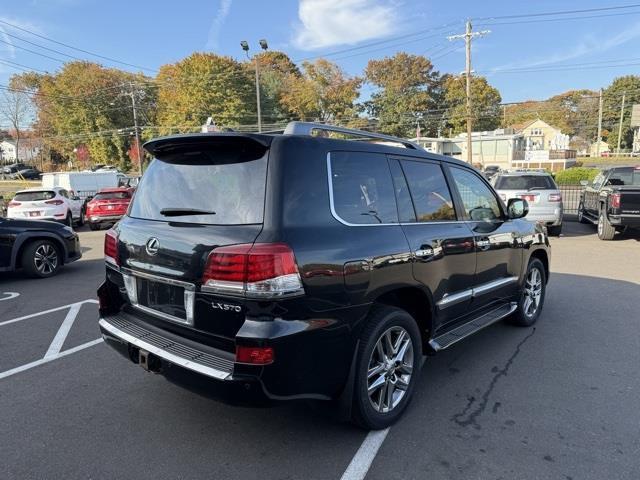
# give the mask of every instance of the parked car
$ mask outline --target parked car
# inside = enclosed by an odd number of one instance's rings
[[[578,209],[578,220],[582,223],[593,223],[597,225],[598,237],[602,240],[612,240],[617,232],[624,231],[627,227],[640,228],[640,166],[630,167],[616,167],[602,170],[591,183],[583,180],[582,184],[585,188],[582,193]]]
[[[27,169],[22,169],[10,175],[10,178],[15,179],[20,179],[35,180],[40,179],[41,173],[40,171],[34,168],[25,168]]]
[[[489,165],[484,168],[484,172],[483,173],[485,177],[485,178],[490,179],[495,175],[501,171],[500,167],[496,165]]]
[[[86,219],[91,230],[99,230],[102,224],[106,223],[111,224],[117,222],[126,212],[132,197],[132,188],[109,188],[100,190],[86,205]]]
[[[22,163],[15,163],[13,164],[7,165],[2,168],[2,172],[6,175],[10,175],[15,173],[21,170],[29,168],[26,164]]]
[[[3,240],[0,244],[0,272],[21,270],[29,276],[43,278],[55,275],[62,266],[81,258],[81,250],[78,235],[69,227],[53,222],[19,219],[0,218],[0,236]]]
[[[552,176],[546,172],[534,171],[514,171],[500,173],[493,177],[491,182],[503,201],[507,202],[513,198],[521,198],[527,200],[529,208],[527,220],[545,224],[550,235],[559,236],[562,230],[563,212],[563,206],[562,195]]]
[[[17,192],[12,200],[8,205],[7,212],[7,217],[12,218],[26,218],[38,220],[53,220],[64,223],[71,226],[75,223],[81,226],[84,222],[83,209],[83,201],[73,193],[59,187],[51,188],[33,188],[24,190]]]
[[[100,309],[99,324],[104,340],[126,358],[177,383],[247,399],[278,400],[308,399],[336,400],[343,413],[365,428],[382,429],[400,418],[415,391],[424,355],[440,351],[504,317],[521,326],[531,326],[541,313],[549,271],[549,241],[543,226],[526,221],[527,201],[514,197],[505,206],[483,176],[465,162],[430,153],[406,140],[372,133],[293,121],[282,135],[237,133],[193,134],[160,138],[144,144],[154,159],[142,178],[127,214],[105,236],[106,279],[98,290]],[[380,143],[313,136],[314,131],[333,132]]]

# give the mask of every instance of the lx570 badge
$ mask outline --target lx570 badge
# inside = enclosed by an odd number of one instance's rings
[[[238,313],[242,312],[241,311],[241,306],[222,303],[216,302],[212,302],[212,307],[215,309],[219,309],[225,311],[232,311]]]

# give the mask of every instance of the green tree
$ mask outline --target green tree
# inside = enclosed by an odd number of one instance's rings
[[[471,77],[472,125],[474,131],[486,131],[493,130],[499,127],[501,122],[501,109],[500,105],[502,100],[499,91],[488,83],[485,77]],[[467,115],[466,106],[466,77],[462,76],[447,76],[444,81],[444,102],[447,107],[447,125],[455,133],[465,132]]]
[[[442,100],[441,80],[438,72],[434,71],[431,61],[423,56],[400,52],[391,57],[386,57],[381,60],[370,60],[365,70],[365,74],[367,82],[378,88],[365,105],[366,110],[369,114],[378,119],[380,132],[400,136],[412,136],[419,121],[424,125],[428,133],[434,134],[441,116],[434,116],[428,112],[436,107]]]
[[[325,122],[343,122],[355,116],[356,110],[354,103],[358,97],[362,79],[355,77],[349,77],[341,70],[339,66],[325,59],[319,59],[314,62],[303,62],[304,73],[300,76],[293,73],[288,75],[285,84],[285,88],[281,95],[281,104],[299,119],[304,120],[315,120]]]
[[[218,126],[236,127],[243,124],[248,125],[257,123],[255,103],[255,83],[246,66],[229,57],[206,53],[195,53],[176,63],[162,66],[157,76],[158,92],[157,119],[163,133],[186,131],[192,131],[203,125],[210,115]]]
[[[633,139],[633,129],[630,125],[630,121],[632,105],[640,103],[640,76],[632,75],[627,75],[615,79],[603,92],[603,127],[609,131],[605,139],[613,151],[617,148],[621,103],[623,94],[625,95],[625,105],[621,143],[621,148],[628,149],[632,147]]]
[[[292,116],[292,112],[283,104],[281,100],[286,88],[287,81],[290,75],[297,78],[301,77],[301,73],[299,69],[285,53],[277,51],[267,51],[254,56],[251,62],[247,62],[248,74],[252,79],[255,74],[255,61],[257,58],[259,69],[262,117],[263,124],[273,124],[285,121]]]

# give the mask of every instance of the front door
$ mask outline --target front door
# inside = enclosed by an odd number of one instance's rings
[[[508,219],[494,191],[483,178],[470,169],[450,166],[449,170],[468,226],[473,233],[476,252],[476,271],[470,310],[473,311],[506,301],[517,292],[519,277],[522,270],[523,252],[521,235],[516,222]]]
[[[400,219],[413,256],[413,272],[415,279],[425,285],[432,294],[437,312],[437,321],[442,324],[454,321],[464,315],[471,303],[471,289],[473,285],[475,273],[475,258],[473,234],[464,221],[458,218],[447,181],[439,163],[401,159],[391,159],[390,163],[398,205]]]

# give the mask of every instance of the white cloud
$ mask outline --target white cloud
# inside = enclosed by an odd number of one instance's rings
[[[211,50],[217,49],[219,45],[219,38],[221,29],[231,8],[232,0],[221,0],[220,4],[209,31],[206,49]]]
[[[592,35],[587,36],[579,43],[572,48],[554,54],[549,56],[533,58],[528,60],[511,63],[497,67],[491,70],[493,72],[518,67],[533,67],[553,64],[577,58],[586,55],[590,55],[596,53],[602,53],[640,37],[640,22],[606,39],[593,37]]]
[[[309,50],[338,45],[349,44],[355,44],[362,41],[386,36],[394,32],[398,24],[397,5],[392,0],[299,0],[298,14],[300,23],[293,38],[293,42],[298,49]]]

